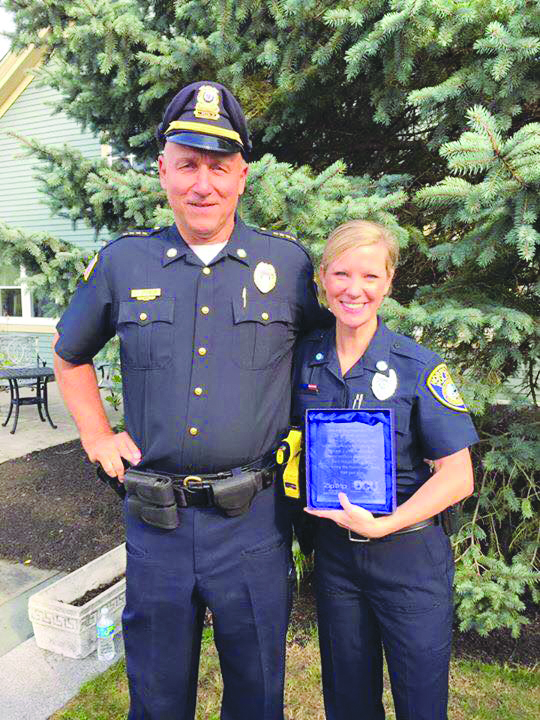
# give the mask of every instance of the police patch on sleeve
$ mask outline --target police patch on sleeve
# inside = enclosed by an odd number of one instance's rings
[[[99,258],[99,254],[96,254],[85,269],[83,276],[84,281],[87,282],[89,279],[97,263]]]
[[[468,408],[464,404],[463,400],[452,379],[446,364],[442,363],[434,368],[429,375],[426,382],[427,386],[436,399],[445,406],[457,411],[464,412],[468,412]]]

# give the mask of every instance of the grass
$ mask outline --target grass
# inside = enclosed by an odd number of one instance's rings
[[[454,660],[451,668],[449,720],[538,720],[538,709],[540,705],[540,671],[525,668],[491,665],[465,660]],[[320,687],[319,653],[315,629],[300,642],[290,641],[288,647],[287,680],[285,698],[287,720],[325,720]],[[124,662],[120,661],[102,675],[85,684],[76,698],[53,716],[52,720],[125,720],[128,707],[128,697]],[[221,686],[218,658],[213,644],[211,628],[204,631],[196,720],[219,720],[219,709]],[[383,695],[388,720],[395,720],[390,692],[387,686]]]

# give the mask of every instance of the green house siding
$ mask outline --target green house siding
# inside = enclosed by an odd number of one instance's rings
[[[79,222],[75,228],[69,219],[51,215],[35,178],[38,161],[26,155],[20,143],[5,132],[12,131],[24,137],[33,138],[50,145],[60,146],[68,144],[82,152],[85,157],[100,157],[101,149],[99,139],[83,129],[63,113],[54,114],[50,104],[57,94],[53,89],[39,86],[34,80],[0,119],[0,219],[12,226],[31,232],[47,232],[70,242],[91,253],[95,252],[108,237],[103,232],[97,240],[94,231]],[[51,349],[52,333],[37,327],[36,331],[28,334],[39,334],[39,354],[48,365],[52,365],[52,353]],[[21,333],[21,329],[16,324],[5,326],[0,316],[0,332]],[[24,323],[32,324],[32,318],[25,318]]]
[[[87,157],[100,157],[100,142],[95,136],[82,130],[75,122],[62,113],[54,114],[49,103],[55,98],[55,91],[49,88],[40,87],[34,80],[0,120],[0,218],[9,224],[27,231],[40,232],[46,231],[90,251],[102,245],[100,241],[96,242],[94,231],[79,222],[75,230],[70,220],[52,215],[44,201],[35,178],[37,164],[35,159],[25,155],[19,142],[5,133],[10,130],[26,137],[31,137],[50,145],[61,146],[65,143],[79,150]]]

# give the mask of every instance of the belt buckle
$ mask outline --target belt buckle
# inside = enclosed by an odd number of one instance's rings
[[[356,537],[352,537],[350,528],[346,530],[348,530],[348,537],[349,541],[359,543],[367,543],[371,542],[371,538]],[[356,532],[355,535],[357,535]]]
[[[200,476],[192,475],[187,475],[182,481],[183,486],[187,489],[190,489],[191,485],[189,484],[193,483],[195,485],[201,485],[205,482]]]

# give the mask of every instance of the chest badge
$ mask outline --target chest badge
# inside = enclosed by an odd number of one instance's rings
[[[372,391],[374,396],[379,400],[383,401],[391,397],[396,391],[398,383],[396,372],[392,369],[390,369],[387,374],[382,374],[381,372],[377,372],[374,376],[372,382]],[[377,367],[379,370],[379,365],[383,363],[377,363]],[[387,368],[386,363],[384,364]]]
[[[273,265],[268,263],[259,262],[256,267],[254,273],[254,282],[257,288],[263,293],[267,293],[273,290],[276,285],[277,279],[276,271]]]

